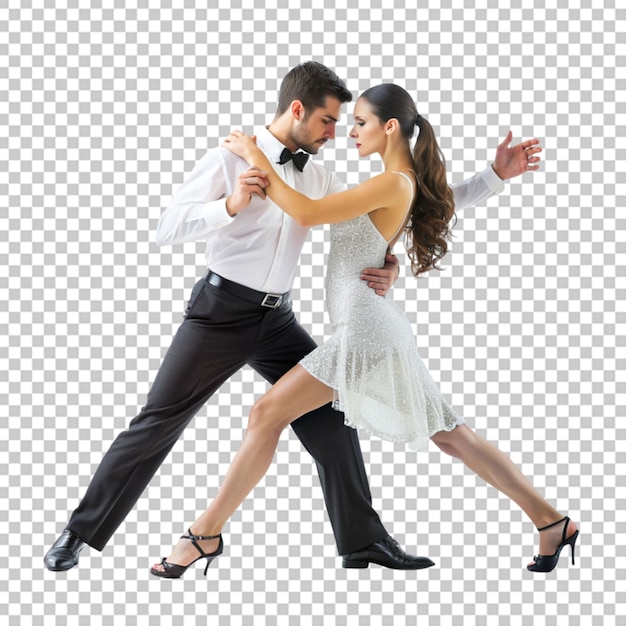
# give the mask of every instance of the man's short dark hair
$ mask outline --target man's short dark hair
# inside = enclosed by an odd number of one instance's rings
[[[300,100],[308,114],[318,107],[324,106],[326,97],[331,96],[343,103],[351,101],[353,95],[346,87],[345,82],[331,70],[318,62],[310,61],[298,65],[291,69],[283,79],[279,94],[277,116],[282,115],[294,100]]]

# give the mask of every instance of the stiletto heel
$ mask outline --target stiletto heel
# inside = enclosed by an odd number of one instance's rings
[[[223,540],[221,534],[213,536],[199,536],[193,535],[189,527],[186,535],[182,535],[180,539],[189,539],[201,555],[186,566],[179,565],[167,562],[166,558],[163,558],[160,563],[165,571],[161,571],[152,567],[149,571],[155,576],[167,578],[180,578],[191,565],[201,559],[206,559],[207,563],[203,574],[206,576],[210,563],[223,552]],[[198,544],[197,541],[202,540],[210,540],[219,538],[220,541],[217,549],[214,552],[206,554]]]
[[[558,546],[556,552],[552,555],[538,555],[534,557],[534,564],[526,566],[529,571],[542,572],[550,572],[556,567],[562,550],[564,546],[569,545],[571,549],[571,554],[572,566],[575,563],[574,556],[576,541],[580,530],[576,530],[570,537],[566,538],[567,528],[571,520],[567,516],[558,521],[541,528],[536,529],[540,532],[555,526],[565,521],[561,542]]]

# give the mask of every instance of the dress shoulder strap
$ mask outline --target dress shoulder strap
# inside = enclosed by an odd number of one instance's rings
[[[392,238],[388,240],[391,248],[395,244],[399,235],[405,227],[407,223],[410,216],[410,212],[415,198],[416,189],[415,188],[416,182],[411,175],[410,177],[406,172],[398,171],[394,171],[392,172],[402,176],[408,180],[411,186],[412,192],[407,207],[404,218],[402,221],[400,226],[394,234]]]

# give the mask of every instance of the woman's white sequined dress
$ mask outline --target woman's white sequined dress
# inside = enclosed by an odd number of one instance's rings
[[[385,440],[408,443],[411,448],[425,450],[431,435],[442,430],[451,430],[464,422],[445,401],[417,352],[415,339],[407,318],[394,302],[375,293],[360,277],[363,268],[382,267],[388,245],[366,214],[352,220],[331,225],[331,242],[326,278],[326,304],[333,330],[331,338],[299,362],[313,376],[335,390],[335,408],[344,412],[346,425],[362,429]]]

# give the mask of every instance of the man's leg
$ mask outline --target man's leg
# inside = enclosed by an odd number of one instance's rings
[[[82,500],[69,521],[67,528],[92,547],[101,550],[130,511],[169,452],[195,414],[222,383],[245,363],[256,332],[249,324],[238,324],[238,314],[229,302],[223,302],[200,281],[198,288],[194,293],[187,317],[177,332],[161,366],[148,396],[146,405],[130,423],[129,428],[118,436],[103,458]]]
[[[347,554],[383,539],[388,535],[377,514],[372,507],[370,490],[356,430],[345,426],[342,413],[335,411],[329,404],[300,418],[291,424],[294,431],[316,462],[327,509],[337,544],[339,554]],[[249,364],[272,384],[307,354],[317,345],[298,323],[290,308],[275,310],[268,314],[254,355]]]

